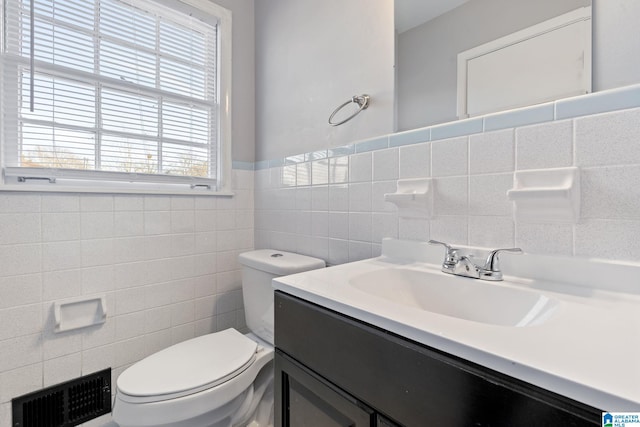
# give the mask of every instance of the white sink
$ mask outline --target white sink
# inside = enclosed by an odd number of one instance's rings
[[[494,325],[520,327],[538,325],[546,321],[552,315],[559,302],[537,292],[520,289],[509,286],[508,282],[496,283],[454,276],[437,271],[429,271],[406,268],[389,268],[353,276],[348,282],[354,288],[388,302],[399,304],[409,309],[416,309],[474,322]]]

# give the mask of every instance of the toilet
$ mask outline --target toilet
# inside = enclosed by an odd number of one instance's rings
[[[274,331],[272,278],[325,267],[325,261],[316,258],[280,251],[266,249],[243,253],[238,257],[242,268],[242,288],[246,322],[250,333],[244,334],[232,328],[194,338],[169,347],[149,356],[126,369],[118,378],[112,419],[122,427],[146,426],[215,427],[234,427],[238,426],[267,427],[273,426],[273,381]]]

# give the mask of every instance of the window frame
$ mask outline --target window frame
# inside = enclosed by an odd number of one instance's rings
[[[217,19],[217,66],[216,77],[217,81],[216,100],[218,107],[217,128],[217,159],[216,176],[209,177],[216,182],[211,187],[197,182],[199,177],[150,175],[161,180],[152,179],[130,182],[124,179],[128,173],[124,172],[92,171],[84,174],[74,170],[58,169],[59,175],[51,181],[45,169],[22,167],[6,167],[5,162],[5,145],[4,112],[0,110],[0,165],[3,173],[0,179],[0,191],[22,191],[92,193],[164,194],[193,195],[218,195],[227,196],[233,194],[231,188],[232,166],[231,150],[232,144],[231,92],[232,76],[232,15],[231,11],[211,1],[204,2],[197,0],[173,0],[169,1],[146,0],[182,12],[206,15]],[[4,46],[5,41],[4,24],[4,1],[0,0],[0,46]],[[37,178],[21,182],[17,181],[15,174],[7,174],[7,170],[15,171],[16,169],[24,170],[26,176]],[[127,3],[135,4],[135,0],[123,0]],[[118,176],[119,180],[109,180],[114,176]]]

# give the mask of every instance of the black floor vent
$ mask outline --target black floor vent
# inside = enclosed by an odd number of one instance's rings
[[[12,410],[13,414],[12,427],[69,427],[77,425],[107,413],[111,412],[111,368],[107,369],[16,398],[12,399]]]

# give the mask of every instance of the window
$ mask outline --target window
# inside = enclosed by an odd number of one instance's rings
[[[212,3],[195,7],[189,4],[203,4],[194,0],[170,0],[161,4],[147,0],[4,0],[0,77],[2,85],[2,161],[5,185],[14,189],[26,184],[43,184],[36,187],[99,186],[144,191],[221,190],[229,173],[229,130],[228,105],[221,109],[219,100],[228,99],[229,43],[221,39],[230,35],[230,13]]]

